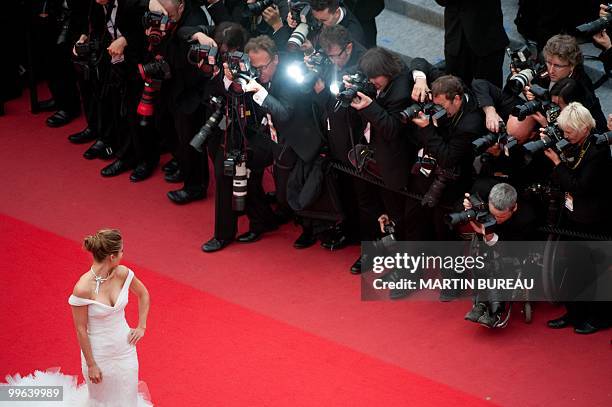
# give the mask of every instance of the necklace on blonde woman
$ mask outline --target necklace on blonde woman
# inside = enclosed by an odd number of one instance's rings
[[[94,276],[96,285],[95,291],[95,295],[99,293],[99,289],[101,284],[109,279],[109,275],[106,275],[108,276],[104,278],[95,274],[93,267],[90,270]]]

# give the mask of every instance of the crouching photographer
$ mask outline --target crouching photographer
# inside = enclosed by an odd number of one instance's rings
[[[483,241],[488,246],[493,247],[500,241],[521,241],[532,240],[537,220],[535,213],[527,204],[519,203],[516,189],[507,183],[498,183],[492,187],[488,195],[487,203],[483,202],[477,194],[465,194],[466,197],[463,202],[464,212],[449,214],[447,220],[450,226],[468,225]],[[475,293],[473,308],[466,314],[465,319],[491,328],[498,327],[508,321],[503,318],[506,304],[499,299],[498,293],[491,291],[484,293]],[[492,277],[488,274],[481,277]]]
[[[562,226],[573,231],[593,234],[606,233],[610,230],[610,207],[612,203],[608,177],[612,169],[608,145],[598,145],[593,135],[596,124],[590,112],[581,103],[574,102],[565,108],[558,117],[558,126],[570,147],[564,152],[565,160],[560,156],[558,149],[547,143],[543,154],[555,165],[552,175],[553,181],[565,195]],[[589,334],[606,327],[610,326],[610,304],[598,302],[566,302],[565,306],[567,311],[565,315],[548,322],[548,326],[555,329],[573,326],[576,333]],[[589,285],[593,283],[595,276],[585,271],[571,270],[569,278],[575,281],[575,287],[580,284]],[[542,133],[542,141],[547,142],[547,136]]]
[[[409,240],[450,240],[452,236],[444,222],[444,217],[450,207],[471,184],[472,164],[473,160],[472,141],[484,132],[484,122],[482,113],[473,95],[465,91],[460,79],[449,74],[438,78],[432,84],[433,103],[437,106],[430,108],[428,114],[422,111],[411,121],[419,128],[416,134],[416,142],[420,148],[408,191],[424,196],[421,202],[413,199],[408,200],[405,208],[404,219]]]

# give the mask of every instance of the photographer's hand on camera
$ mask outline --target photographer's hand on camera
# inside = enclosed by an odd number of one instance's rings
[[[364,94],[361,92],[357,92],[357,97],[353,99],[350,106],[359,111],[367,107],[371,104],[373,100],[368,96]]]
[[[299,23],[299,21],[295,21],[292,17],[291,12],[289,12],[287,18],[287,23],[288,25],[291,29],[295,29]]]
[[[492,240],[494,236],[494,233],[486,233],[486,228],[482,224],[472,220],[470,220],[469,223],[473,231],[478,234],[482,235],[485,241],[488,242]],[[465,197],[463,201],[463,206],[465,211],[472,209],[472,205],[469,199],[470,195],[468,192],[464,194]]]
[[[424,128],[428,126],[430,123],[430,119],[428,115],[427,115],[423,112],[419,112],[419,116],[413,119],[412,120],[413,123],[420,128]]]
[[[528,101],[531,101],[535,99],[535,95],[530,91],[530,87],[528,86],[526,86],[523,91],[523,94]]]
[[[593,40],[605,50],[612,48],[612,43],[610,38],[606,30],[604,30],[600,32],[593,35]]]
[[[430,99],[430,90],[425,77],[420,77],[416,79],[413,87],[411,96],[414,101],[420,102],[424,102]]]
[[[553,149],[549,148],[548,148],[543,151],[546,157],[552,161],[555,166],[558,166],[561,162],[561,160],[558,154]],[[539,128],[540,134],[540,138],[544,140],[546,137],[544,128]]]
[[[485,114],[485,123],[488,130],[495,133],[499,132],[499,121],[503,122],[502,118],[498,115],[496,108],[493,106],[483,106],[483,110]]]
[[[262,16],[264,20],[275,32],[282,28],[283,24],[282,20],[280,16],[280,12],[277,6],[273,4],[273,6],[267,8],[263,11]]]
[[[608,15],[610,14],[606,11],[608,8],[609,7],[605,4],[600,4],[599,18],[600,17],[604,17]]]
[[[154,12],[162,13],[166,15],[168,15],[168,13],[163,7],[157,0],[149,0],[149,11]]]
[[[383,234],[386,233],[385,228],[385,226],[392,224],[388,215],[387,214],[383,214],[378,218],[378,222],[380,227],[380,229]]]
[[[88,37],[86,34],[82,34],[76,43],[79,44],[85,43],[88,39]],[[76,52],[76,46],[77,45],[73,46],[72,52],[74,56],[78,56]]]
[[[205,34],[201,32],[197,32],[192,35],[192,40],[198,41],[199,44],[217,48],[218,47],[214,39]]]

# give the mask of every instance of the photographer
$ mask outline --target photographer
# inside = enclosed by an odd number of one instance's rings
[[[450,205],[457,200],[463,190],[469,189],[471,181],[473,154],[471,143],[477,136],[484,133],[484,122],[482,113],[473,95],[465,91],[461,79],[447,74],[435,80],[432,84],[433,102],[445,109],[446,115],[440,118],[444,122],[435,124],[422,112],[412,121],[419,129],[416,134],[416,142],[421,149],[419,154],[421,165],[414,165],[409,191],[418,194],[426,194],[422,202],[412,199],[407,200],[404,216],[408,240],[425,240],[429,239],[450,240],[449,231],[442,219],[447,211],[441,207]]]
[[[280,205],[287,206],[287,183],[289,174],[298,159],[309,162],[315,158],[318,153],[321,141],[312,113],[311,99],[290,86],[290,79],[287,74],[287,66],[278,51],[273,40],[267,36],[251,38],[245,47],[252,68],[257,70],[258,78],[249,80],[242,88],[246,93],[251,94],[253,110],[246,135],[252,158],[247,158],[250,163],[250,173],[246,203],[246,212],[250,222],[249,231],[239,236],[236,241],[243,243],[250,243],[259,240],[262,234],[278,227],[277,217],[272,211],[266,198],[262,183],[265,168],[273,163],[277,199]],[[309,247],[316,242],[311,230],[303,226],[303,232],[293,245],[297,248]],[[227,64],[224,64],[226,89],[234,85],[234,77]]]
[[[226,153],[238,150],[242,147],[239,132],[239,124],[235,122],[230,122],[226,114],[228,108],[238,108],[232,105],[228,106],[226,102],[220,106],[224,117],[211,129],[206,142],[210,157],[213,164],[215,180],[215,218],[214,237],[202,245],[202,251],[209,253],[214,252],[222,249],[231,243],[235,238],[237,230],[238,212],[234,210],[232,201],[233,193],[233,177],[225,175],[224,162],[226,158]],[[216,26],[214,39],[219,48],[219,53],[222,58],[231,52],[242,50],[247,41],[248,34],[244,28],[236,23],[226,22]],[[204,102],[208,101],[211,96],[225,98],[227,93],[223,83],[223,72],[215,72],[205,91],[203,98]],[[214,108],[207,107],[205,116],[209,118],[213,115]],[[249,180],[247,187],[254,180]],[[247,166],[251,165],[247,161]]]
[[[592,82],[584,70],[582,53],[574,37],[566,35],[555,35],[549,39],[543,50],[543,56],[545,61],[546,71],[543,75],[535,76],[529,84],[536,84],[546,89],[551,89],[555,83],[564,78],[571,77],[583,88],[584,99],[579,101],[591,111],[596,121],[598,131],[605,131],[605,117],[601,109],[600,103],[594,91]],[[531,116],[520,122],[516,116],[511,116],[508,121],[508,130],[515,138],[528,138],[537,126],[537,120]],[[532,100],[534,97],[527,87],[524,92],[528,100]]]
[[[411,92],[415,89],[427,89],[426,78],[418,78],[419,86],[416,85],[411,71],[397,55],[383,48],[375,47],[363,54],[359,61],[359,69],[367,78],[373,89],[368,89],[370,94],[366,94],[366,89],[357,92],[357,96],[352,101],[350,105],[357,111],[366,125],[363,138],[370,144],[374,151],[374,155],[382,181],[389,189],[384,189],[381,194],[384,204],[386,213],[396,222],[400,222],[403,215],[406,197],[392,190],[402,190],[408,185],[409,177],[409,170],[414,149],[410,142],[409,138],[401,134],[409,128],[401,121],[401,112],[411,104]],[[345,76],[345,86],[355,86],[347,82]]]
[[[200,30],[207,30],[207,17],[200,7],[193,0],[150,0],[149,11],[161,13],[169,18],[171,28],[162,30],[161,40],[155,48],[157,66],[167,64],[169,71],[162,80],[161,88],[155,102],[155,126],[157,131],[166,138],[176,136],[179,141],[175,153],[184,182],[183,188],[167,192],[168,198],[176,204],[185,204],[205,198],[209,177],[207,157],[194,149],[188,144],[204,122],[204,114],[201,102],[203,93],[210,76],[188,63],[187,57],[189,46],[188,40],[194,40],[203,45],[214,45],[214,41]],[[156,162],[144,164],[139,172],[144,177],[149,176],[156,166]]]
[[[312,16],[316,23],[325,26],[341,25],[349,31],[353,40],[358,43],[363,44],[365,40],[363,30],[360,23],[352,13],[337,0],[309,0],[308,2]],[[301,21],[294,20],[291,11],[287,17],[287,22],[288,26],[274,33],[274,38],[277,44],[286,44],[292,33]],[[320,27],[314,33],[311,29],[308,34],[308,38],[304,41],[301,47],[302,51],[309,53],[318,48],[318,38]]]
[[[566,139],[575,149],[571,156],[573,160],[564,162],[552,148],[544,151],[545,155],[555,166],[552,177],[565,197],[562,226],[578,232],[595,233],[607,233],[610,229],[610,218],[609,209],[612,202],[609,188],[602,187],[609,184],[608,177],[612,170],[608,146],[599,146],[595,144],[591,135],[595,128],[595,122],[589,110],[575,101],[562,111],[558,119],[558,124]],[[585,302],[569,302],[565,304],[567,312],[563,317],[547,322],[550,328],[560,328],[573,325],[576,333],[587,334],[595,332],[599,329],[608,326],[610,322],[605,303]],[[592,281],[585,281],[595,277],[590,275],[571,276],[591,285]]]
[[[100,158],[105,159],[110,158],[122,147],[131,142],[137,129],[136,114],[137,101],[142,91],[142,84],[138,74],[137,64],[143,60],[145,51],[145,37],[142,22],[142,15],[146,9],[144,1],[126,0],[109,1],[105,0],[98,0],[90,11],[89,24],[90,30],[87,34],[83,34],[75,45],[74,52],[79,63],[88,73],[89,81],[82,81],[91,89],[91,94],[83,96],[89,131],[69,137],[70,141],[76,143],[86,140],[90,136],[96,136],[97,141],[84,152],[84,157],[88,159]]]
[[[365,124],[355,109],[336,108],[337,100],[335,94],[330,90],[334,85],[338,86],[337,80],[346,74],[352,74],[357,71],[360,58],[366,51],[360,44],[353,41],[348,30],[340,24],[323,28],[319,40],[320,47],[334,64],[325,77],[319,79],[314,86],[314,100],[321,114],[321,127],[327,128],[327,145],[329,149],[329,158],[350,165],[349,153],[354,146],[360,142],[365,130]],[[367,241],[375,239],[377,226],[375,219],[382,210],[380,199],[380,192],[376,186],[356,177],[339,173],[340,200],[347,219],[339,226],[337,234],[321,242],[322,247],[333,250],[343,247],[351,241]],[[360,264],[355,263],[351,269],[355,273],[360,272]]]
[[[500,241],[518,241],[533,240],[536,223],[536,216],[534,212],[529,206],[518,203],[517,189],[506,183],[497,183],[490,190],[488,194],[488,211],[495,221],[494,232],[485,229],[483,225],[471,219],[469,223],[473,231],[480,236],[487,246],[494,246]],[[502,320],[502,315],[506,307],[506,303],[495,300],[495,293],[491,292],[475,296],[473,308],[465,316],[466,320],[484,325],[491,328],[497,327]],[[463,205],[466,211],[472,209],[472,204],[470,200],[470,194],[466,193]],[[485,297],[492,300],[487,302],[480,300]]]

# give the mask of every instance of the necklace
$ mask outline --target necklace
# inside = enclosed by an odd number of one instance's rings
[[[90,270],[94,276],[96,285],[95,291],[95,295],[99,293],[99,289],[101,284],[109,279],[109,275],[106,275],[108,276],[104,278],[95,274],[93,267]]]

